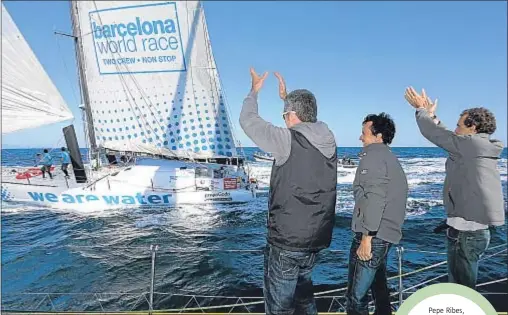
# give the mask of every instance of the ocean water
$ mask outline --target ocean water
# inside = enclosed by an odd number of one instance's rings
[[[215,311],[262,311],[263,260],[262,251],[265,244],[267,197],[261,197],[249,205],[190,206],[161,209],[136,209],[82,214],[74,211],[56,211],[24,204],[2,203],[2,284],[2,310],[112,311],[148,309],[147,293],[150,288],[151,260],[150,245],[157,244],[159,248],[155,262],[155,282],[154,309],[188,308],[256,301],[259,303],[244,307],[209,309]],[[445,261],[445,235],[431,232],[445,218],[441,195],[446,153],[438,148],[394,148],[408,177],[410,192],[401,245],[404,249],[402,272],[407,273]],[[335,228],[331,247],[320,254],[313,276],[320,311],[341,311],[344,304],[342,296],[347,277],[348,252],[351,240],[350,223],[354,203],[351,188],[354,171],[339,172]],[[489,251],[479,269],[479,284],[507,278],[506,250],[507,231],[506,225],[494,231]],[[404,288],[414,291],[411,287],[429,280],[428,284],[446,281],[446,263],[403,278]],[[20,165],[32,165],[38,150],[30,149],[2,150],[2,169],[8,169]],[[485,293],[499,311],[507,311],[503,298],[486,292],[506,292],[507,280],[500,283],[479,287],[478,291]],[[258,149],[246,148],[245,152],[251,161],[252,171],[266,189],[271,169],[271,164],[254,162],[251,155]],[[507,190],[507,152],[505,148],[499,165],[505,197]],[[388,272],[390,276],[396,275],[398,270],[396,249],[390,251]],[[339,156],[357,154],[361,148],[338,148]],[[398,287],[398,280],[390,280],[389,285],[394,294]]]

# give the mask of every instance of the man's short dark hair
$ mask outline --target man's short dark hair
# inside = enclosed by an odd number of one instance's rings
[[[390,116],[383,112],[378,115],[374,114],[367,115],[362,123],[364,124],[370,121],[372,124],[370,128],[374,136],[380,133],[382,135],[383,143],[387,144],[391,144],[392,141],[395,135],[396,130],[394,122]]]
[[[48,149],[44,149],[43,151],[44,153],[48,153],[49,152]]]
[[[299,119],[303,122],[311,122],[313,123],[317,121],[317,104],[315,96],[309,91],[304,89],[300,89],[290,92],[287,96],[285,101],[284,112],[294,111]]]
[[[496,129],[496,120],[494,114],[486,108],[481,107],[479,108],[473,108],[464,110],[461,114],[461,118],[463,115],[467,115],[467,117],[464,121],[465,127],[469,127],[476,126],[476,133],[485,133],[490,135],[494,133]]]

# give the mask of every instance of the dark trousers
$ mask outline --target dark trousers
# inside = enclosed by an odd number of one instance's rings
[[[66,176],[68,177],[69,176],[68,174],[68,170],[67,170],[69,163],[62,163],[61,168],[61,169],[65,175]]]
[[[375,315],[387,315],[392,313],[390,301],[389,290],[387,286],[386,269],[387,256],[392,244],[377,238],[372,238],[372,258],[368,261],[361,261],[358,257],[356,253],[360,245],[362,237],[362,233],[356,233],[351,246],[350,252],[348,276],[347,303],[347,315],[368,315],[368,292],[371,291],[375,304]]]
[[[43,165],[41,168],[42,173],[42,177],[45,178],[45,173],[47,172],[50,178],[52,178],[52,175],[50,171],[51,169],[51,165]]]
[[[278,314],[313,315],[317,314],[317,310],[314,298],[314,291],[311,276],[312,271],[315,264],[317,253],[288,251],[269,244],[266,245],[264,257],[264,287],[265,311],[267,315]]]
[[[486,250],[490,242],[490,230],[488,229],[473,231],[460,231],[450,226],[447,230],[447,248],[448,272],[449,282],[463,285],[475,289],[478,276],[478,272],[479,260]]]

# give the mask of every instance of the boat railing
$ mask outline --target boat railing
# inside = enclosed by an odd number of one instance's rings
[[[239,178],[238,174],[231,173],[226,170],[224,173],[220,173],[218,178],[214,176],[212,177],[208,176],[194,177],[194,182],[190,187],[168,188],[156,185],[152,179],[150,179],[150,183],[143,184],[129,183],[130,186],[134,186],[143,189],[158,190],[172,192],[190,190],[199,190],[198,181],[205,179],[210,179]],[[111,190],[114,184],[125,184],[125,179],[119,180],[114,177],[122,171],[130,169],[133,165],[118,165],[110,168],[108,173],[105,173],[96,178],[89,178],[89,182],[81,188],[84,190],[89,190],[87,189],[95,190],[96,184],[103,181],[107,182],[108,189]],[[16,182],[2,180],[2,183],[50,187],[59,187],[51,182],[46,183],[34,182],[30,180],[30,176],[23,180],[19,180]],[[174,170],[158,170],[157,173],[161,174],[165,173],[170,174],[174,174]],[[64,176],[65,184],[67,188],[71,187],[69,179]],[[240,181],[239,187],[242,188],[246,185]],[[69,169],[70,173],[75,169]]]
[[[144,183],[139,184],[131,182],[129,182],[129,187],[136,187],[140,189],[148,189],[154,191],[174,192],[183,191],[193,191],[204,190],[201,185],[200,181],[206,180],[218,180],[228,178],[234,178],[237,182],[237,189],[241,189],[246,187],[246,183],[242,181],[238,182],[238,176],[234,176],[228,177],[229,175],[225,173],[224,177],[214,178],[216,177],[194,177],[192,184],[184,187],[172,188],[168,188],[164,186],[159,186],[154,182],[153,178],[150,178],[150,183],[142,184]],[[97,183],[106,180],[108,188],[110,191],[114,185],[120,184],[124,184],[127,182],[123,179],[118,180],[114,178],[114,174],[107,174],[98,179],[84,187],[83,186],[83,190],[88,189],[95,190],[95,186]],[[166,171],[158,171],[159,174],[166,172],[168,173],[174,174],[174,172]]]
[[[2,180],[2,183],[16,184],[21,185],[30,185],[34,186],[53,187],[59,187],[53,183],[44,184],[42,183],[33,183],[30,179],[36,178],[41,175],[38,175],[33,177],[27,176],[23,179],[18,179],[18,182],[6,181]],[[2,166],[2,176],[5,173],[13,173],[12,170],[18,172],[23,172],[27,173],[26,168],[28,167],[16,167]],[[87,169],[72,168],[72,164],[68,169],[70,175],[74,170],[87,171]],[[71,186],[68,177],[64,176],[65,183],[67,188]],[[87,185],[87,187],[92,185],[98,181],[103,178],[100,178],[93,183]],[[11,169],[11,171],[5,171],[4,168]],[[110,174],[103,176],[105,177]],[[54,165],[57,166],[59,165]]]
[[[129,313],[135,310],[139,314],[150,314],[196,312],[204,313],[220,311],[235,314],[253,313],[252,306],[259,308],[263,306],[264,301],[262,296],[221,296],[173,293],[156,291],[156,274],[158,257],[162,251],[166,254],[189,254],[189,249],[166,247],[158,245],[144,246],[108,246],[108,249],[139,250],[147,251],[147,258],[150,257],[150,275],[146,282],[148,290],[140,292],[6,292],[4,284],[2,296],[30,296],[34,299],[35,303],[27,309],[13,309],[2,304],[2,311],[6,313],[33,312],[50,312],[54,314],[91,313],[84,310],[75,310],[63,309],[53,302],[57,298],[64,296],[72,298],[85,298],[88,302],[92,300],[96,302],[96,308],[103,314]],[[433,283],[447,276],[446,272],[428,278],[412,285],[407,285],[407,277],[434,269],[447,264],[445,260],[409,271],[403,272],[404,266],[408,261],[404,260],[404,253],[410,252],[428,255],[445,255],[447,253],[415,249],[407,249],[398,244],[394,251],[397,257],[397,269],[396,274],[388,278],[389,283],[395,281],[395,285],[391,286],[392,308],[394,312],[403,303],[406,298],[420,288]],[[345,312],[345,295],[347,286],[314,293],[316,301],[322,307],[327,305],[327,314]],[[58,248],[66,248],[76,250],[104,248],[99,245],[71,245],[53,246],[22,244],[18,245],[8,244],[3,244],[4,251],[14,247],[39,248],[50,250]],[[130,310],[106,310],[104,304],[108,299],[116,296],[130,297],[134,303],[130,305]],[[204,249],[192,250],[193,253],[213,252],[232,253],[254,253],[262,256],[263,249]],[[483,261],[500,256],[506,256],[507,243],[489,247],[486,254],[479,260]],[[157,309],[154,303],[154,297],[158,297],[163,300],[176,299],[180,301],[181,307],[176,307],[169,309]],[[479,283],[476,288],[480,288],[497,283],[507,282],[507,277]],[[503,295],[508,299],[508,292],[481,292],[484,296],[495,295]],[[349,254],[349,250],[341,250],[327,249],[322,252]],[[371,301],[369,305],[372,311],[373,306]]]

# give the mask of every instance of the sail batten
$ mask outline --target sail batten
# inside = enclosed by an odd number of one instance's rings
[[[2,81],[1,85],[2,91],[1,103],[2,119],[2,134],[33,128],[73,119],[74,116],[61,95],[45,71],[2,3]]]
[[[203,9],[198,1],[131,1],[127,3],[123,1],[78,1],[77,20],[80,24],[83,62],[97,142],[103,147],[118,148],[135,147],[139,149],[148,148],[161,148],[183,158],[198,157],[233,156],[237,155],[231,126],[209,41]]]

